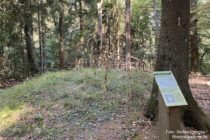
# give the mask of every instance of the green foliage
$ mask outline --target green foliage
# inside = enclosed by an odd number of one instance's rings
[[[152,46],[153,42],[152,38],[154,38],[153,34],[152,33],[152,19],[151,14],[152,10],[151,8],[151,4],[149,1],[141,0],[134,0],[132,6],[132,31],[134,35],[133,36],[133,48],[134,56],[138,57],[140,59],[148,59],[146,56],[146,54],[152,54],[151,50],[152,50],[154,46]]]
[[[2,78],[22,78],[30,76],[29,64],[27,56],[26,44],[24,31],[25,19],[25,11],[29,10],[33,15],[33,38],[35,54],[35,61],[37,66],[41,69],[39,38],[39,28],[41,34],[44,36],[41,42],[44,47],[44,51],[46,55],[44,59],[44,63],[46,66],[46,70],[54,70],[58,69],[59,63],[59,13],[64,11],[64,46],[65,68],[72,68],[76,66],[79,59],[81,63],[88,62],[90,66],[93,66],[93,60],[99,41],[97,38],[97,22],[98,18],[97,11],[97,0],[78,0],[74,1],[60,0],[46,0],[48,1],[38,0],[32,1],[30,7],[27,7],[27,1],[10,1],[2,0],[0,3],[1,8],[0,11],[0,36],[0,57],[4,63],[0,63],[0,74]],[[156,32],[154,28],[155,26],[155,16],[159,21],[160,11],[160,0],[153,1],[141,0],[132,0],[131,3],[132,17],[131,24],[132,42],[131,55],[149,63],[153,61],[155,57],[155,49],[157,41],[155,38]],[[118,54],[121,56],[120,61],[124,61],[125,47],[125,1],[119,0],[104,0],[103,3],[103,44],[104,48],[100,50],[102,55],[104,51],[108,51],[112,54]],[[198,8],[194,11],[197,13],[192,20],[198,19],[198,29],[201,42],[199,46],[206,46],[204,47],[200,47],[200,55],[204,53],[205,48],[209,48],[209,39],[210,31],[209,27],[210,5],[208,1],[201,1],[198,2]],[[157,16],[155,10],[159,11]],[[118,47],[120,48],[119,52],[117,51]],[[40,17],[38,19],[38,13]]]
[[[59,65],[59,34],[58,30],[59,26],[59,13],[64,11],[64,33],[65,67],[70,68],[75,67],[77,60],[83,60],[83,62],[87,61],[91,62],[93,58],[94,52],[98,44],[97,35],[97,1],[81,0],[81,8],[79,4],[80,1],[54,0],[40,1],[36,0],[31,2],[28,8],[28,1],[8,1],[4,0],[0,2],[1,7],[0,14],[0,18],[5,20],[0,20],[0,46],[5,50],[3,56],[5,60],[8,59],[7,63],[4,63],[4,65],[0,66],[3,69],[5,77],[10,77],[23,78],[29,76],[30,73],[27,52],[24,30],[25,20],[25,11],[31,12],[33,16],[33,38],[32,42],[34,42],[35,58],[36,65],[41,69],[40,52],[40,41],[43,47],[44,46],[43,50],[45,53],[44,63],[46,66],[47,70],[57,69]],[[104,37],[103,42],[106,49],[115,54],[117,53],[117,45],[119,42],[120,51],[120,55],[124,55],[124,32],[125,24],[124,13],[125,5],[124,1],[118,0],[105,0],[103,3],[103,25]],[[132,16],[133,50],[131,54],[141,59],[146,58],[145,55],[152,53],[148,52],[151,47],[152,38],[151,29],[150,2],[142,0],[141,1],[135,0],[132,3]],[[80,24],[84,28],[80,30]]]
[[[49,68],[54,68],[58,67],[58,58],[59,54],[58,53],[59,48],[58,45],[59,47],[58,39],[57,41],[56,36],[52,35],[49,35],[46,39],[46,54],[47,58],[46,58],[45,62]]]
[[[196,14],[194,18],[191,20],[196,20],[199,22],[197,23],[199,38],[199,47],[200,55],[202,60],[200,60],[201,62],[201,71],[205,74],[209,74],[210,72],[210,54],[208,51],[206,54],[206,51],[210,49],[210,23],[210,2],[208,1],[204,1],[200,0],[199,2],[198,0],[198,8],[194,11]]]

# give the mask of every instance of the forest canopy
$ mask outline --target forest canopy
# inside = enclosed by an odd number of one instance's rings
[[[126,41],[125,26],[126,7],[125,2],[120,0],[105,0],[101,1],[79,0],[28,0],[24,1],[18,0],[13,0],[9,1],[3,0],[0,3],[0,16],[1,20],[0,25],[0,70],[1,78],[23,78],[38,73],[60,69],[70,69],[76,67],[93,67],[97,65],[97,57],[101,59],[109,63],[109,67],[125,69]],[[156,48],[158,44],[160,25],[161,10],[160,1],[156,0],[131,0],[130,36],[133,38],[129,41],[131,45],[130,51],[131,55],[132,68],[142,67],[140,69],[153,69],[153,64],[156,57]],[[195,44],[190,54],[191,58],[192,71],[201,71],[204,73],[209,73],[210,66],[209,61],[209,16],[210,2],[202,0],[198,1],[191,6],[191,34],[195,34],[191,44]],[[101,62],[102,68],[106,62]],[[101,3],[101,9],[98,7]]]

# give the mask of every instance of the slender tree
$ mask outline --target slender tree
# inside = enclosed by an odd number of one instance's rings
[[[79,15],[80,27],[80,31],[82,34],[83,31],[84,26],[83,28],[84,25],[83,14],[83,9],[82,0],[79,0]]]
[[[33,32],[33,16],[32,12],[30,8],[31,4],[31,1],[29,0],[27,0],[23,3],[25,4],[24,21],[24,28],[25,38],[27,54],[28,60],[30,67],[30,68],[32,75],[37,73],[38,71],[38,70],[35,63],[34,49]]]
[[[64,69],[64,13],[63,9],[61,9],[59,15],[59,67],[60,69]]]
[[[188,76],[189,70],[189,42],[190,20],[190,0],[162,0],[162,12],[160,36],[159,44],[157,52],[157,58],[155,68],[156,71],[162,71],[171,70],[174,74],[174,75],[177,80],[179,86],[189,105],[185,109],[183,118],[186,125],[194,127],[198,129],[210,130],[210,121],[208,117],[204,113],[198,105],[193,97],[189,87],[188,81],[189,75]],[[148,117],[154,118],[157,112],[157,102],[158,104],[157,97],[158,89],[154,82],[153,90],[147,106],[145,115]]]
[[[199,38],[198,40],[197,22],[198,20],[194,17],[196,17],[197,1],[198,0],[191,0],[191,24],[190,28],[191,26],[190,42],[190,70],[194,72],[197,72],[199,69],[199,49],[198,44],[199,42],[198,43]]]
[[[125,62],[126,70],[130,71],[131,69],[131,1],[129,0],[125,0],[126,10],[126,14],[125,12],[126,18],[125,23],[126,21],[125,32],[125,36],[126,42],[125,40],[126,45],[125,48],[126,58]]]
[[[124,2],[120,0],[113,0],[113,12],[112,17],[114,17],[114,24],[112,26],[114,27],[112,27],[113,29],[111,30],[114,30],[114,33],[111,34],[115,35],[112,37],[115,38],[116,42],[115,41],[114,45],[116,48],[115,53],[117,54],[116,61],[116,68],[120,68],[120,65],[121,55],[120,55],[122,47],[121,49],[120,44],[120,40],[121,30],[122,26],[121,28],[120,24],[124,17],[124,14],[121,12],[124,8]]]
[[[154,0],[152,1],[153,13],[153,17],[154,25],[153,25],[155,37],[155,46],[157,49],[158,43],[159,33],[160,27],[159,26],[160,22],[160,18],[158,17],[160,17],[158,8],[159,8],[158,0]]]
[[[41,19],[42,15],[41,17],[41,12],[42,11],[38,10],[38,25],[39,39],[39,45],[40,53],[39,51],[40,55],[40,68],[42,73],[44,71],[43,60],[43,52],[42,37],[42,32],[41,27],[42,29]],[[40,5],[40,0],[38,2]]]
[[[45,40],[45,35],[46,29],[45,31],[46,26],[45,21],[45,16],[43,12],[41,14],[41,18],[40,16],[41,20],[41,39],[42,53],[42,59],[43,63],[42,61],[43,67],[43,72],[45,72],[46,68],[46,55]],[[41,0],[41,5],[45,4],[43,2],[43,0]]]
[[[101,57],[103,42],[103,30],[102,15],[102,10],[103,0],[98,0],[97,4],[98,18],[98,23],[97,38],[98,42],[97,44],[96,53],[97,57],[95,59],[96,65],[99,69],[101,64]]]

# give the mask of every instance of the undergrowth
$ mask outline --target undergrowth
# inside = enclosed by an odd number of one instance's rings
[[[113,115],[120,111],[120,109],[126,106],[132,107],[135,111],[139,108],[144,98],[144,94],[150,89],[152,80],[149,74],[139,71],[128,74],[127,72],[114,70],[109,70],[107,83],[104,82],[105,70],[84,69],[77,70],[58,72],[51,72],[24,82],[9,89],[0,92],[0,136],[9,137],[13,136],[20,137],[25,137],[30,134],[32,138],[46,137],[44,138],[50,137],[59,138],[66,131],[70,131],[73,133],[76,129],[73,128],[87,128],[89,123],[99,121],[105,121],[111,119]],[[129,121],[138,117],[135,113]],[[107,90],[103,89],[105,83]],[[63,125],[66,127],[57,127]],[[68,124],[68,126],[64,125]]]

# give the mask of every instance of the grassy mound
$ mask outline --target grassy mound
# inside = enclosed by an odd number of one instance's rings
[[[106,72],[102,70],[86,69],[82,69],[80,70],[74,70],[67,72],[56,72],[44,74],[43,76],[36,77],[21,84],[0,92],[0,136],[8,138],[9,137],[34,138],[34,139],[41,138],[70,138],[74,139],[80,136],[79,133],[86,130],[91,130],[90,124],[91,125],[111,120],[116,114],[125,113],[125,108],[131,109],[134,113],[127,119],[131,122],[138,118],[138,113],[134,112],[142,107],[143,101],[145,99],[144,94],[150,90],[152,79],[150,75],[139,71],[129,74],[125,72],[121,71],[110,70]]]

